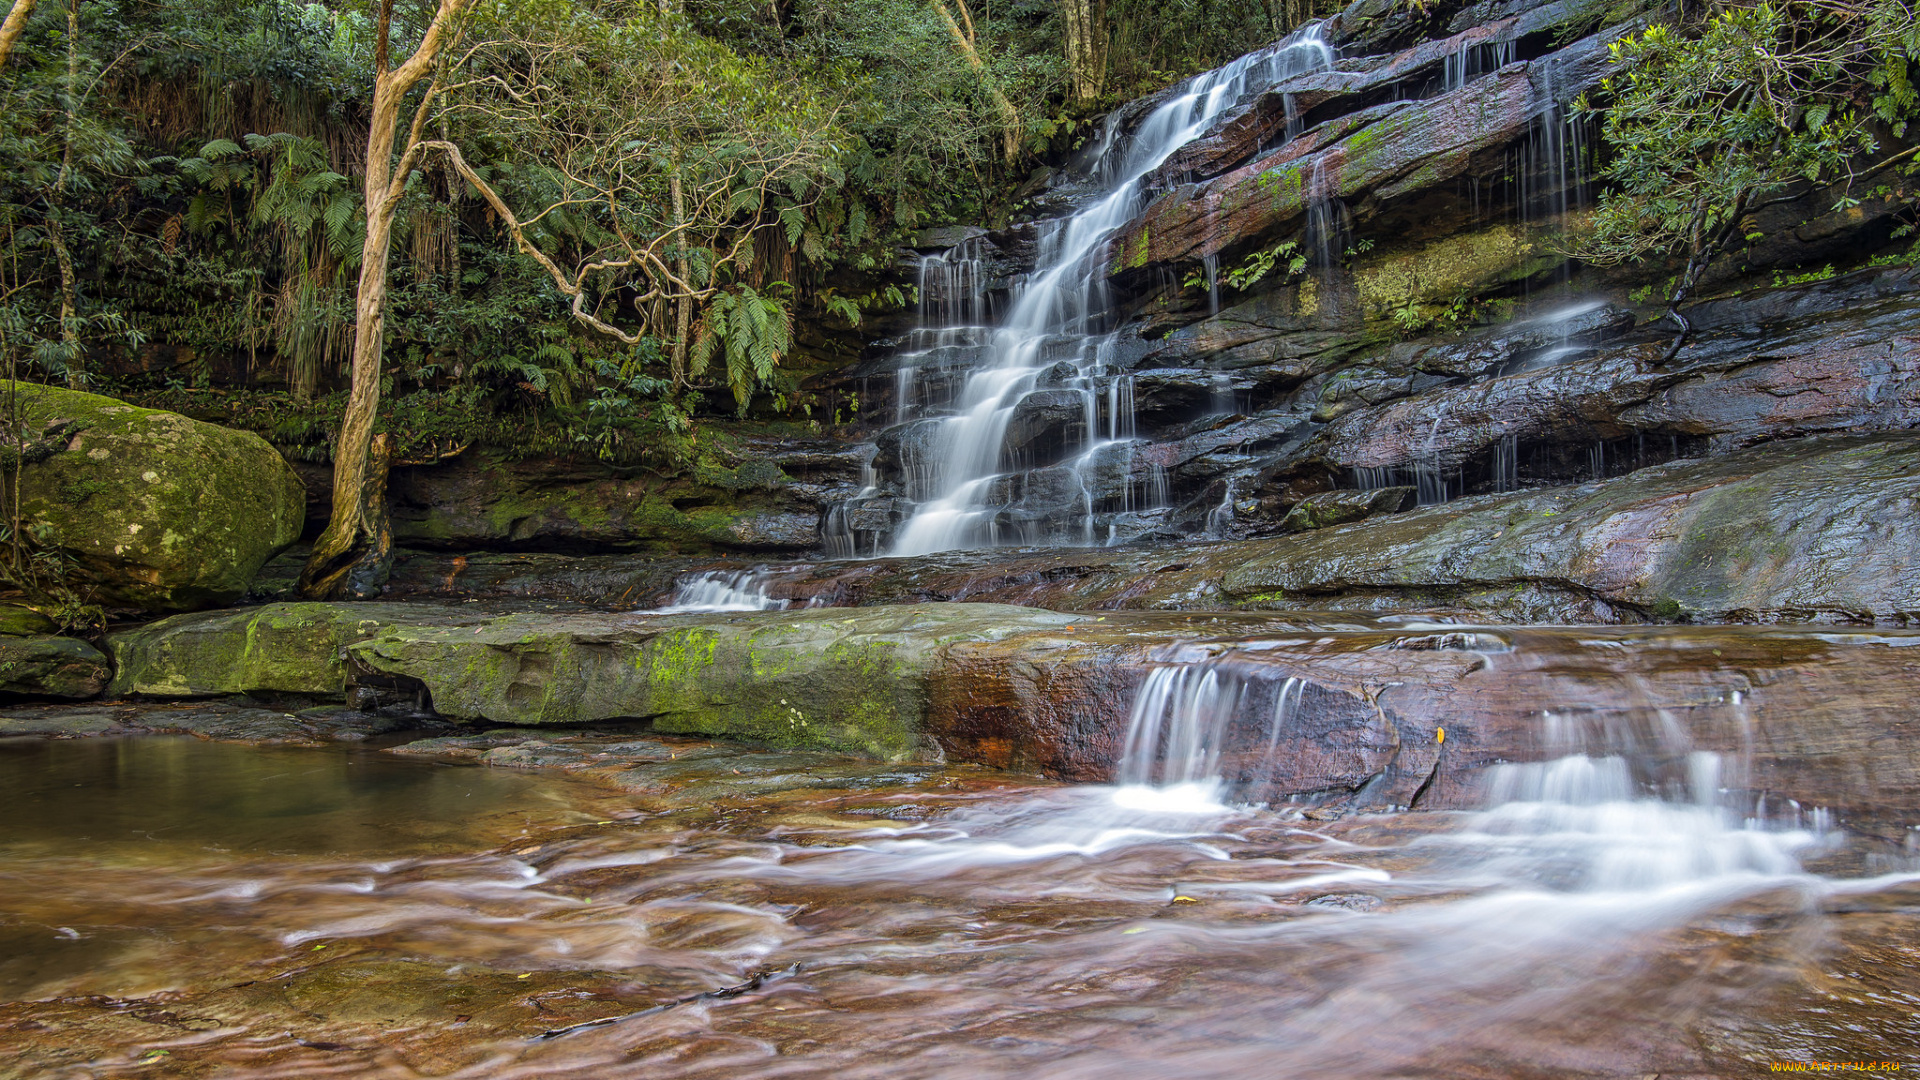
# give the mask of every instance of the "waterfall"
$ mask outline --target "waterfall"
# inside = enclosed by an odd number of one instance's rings
[[[1230,663],[1205,661],[1169,664],[1152,669],[1136,694],[1115,778],[1121,789],[1116,801],[1133,809],[1216,810],[1222,797],[1229,793],[1229,772],[1259,771],[1278,753],[1279,741],[1299,711],[1305,684],[1297,677],[1266,678]],[[1243,756],[1263,742],[1264,754],[1231,770],[1222,761],[1230,745],[1236,756]],[[1236,741],[1234,728],[1254,725]],[[1264,728],[1264,740],[1250,733]]]
[[[969,370],[950,403],[936,400],[924,387],[923,363],[901,368],[901,421],[936,415],[938,428],[902,445],[914,513],[895,533],[893,555],[914,555],[1008,542],[1090,543],[1096,541],[1086,480],[1030,484],[1019,475],[1029,463],[1007,447],[1008,427],[1045,378],[1050,407],[1075,393],[1085,401],[1085,425],[1063,424],[1067,446],[1045,448],[1049,460],[1096,462],[1100,443],[1132,438],[1131,409],[1123,418],[1112,382],[1125,376],[1100,360],[1110,331],[1105,256],[1107,237],[1141,210],[1146,194],[1142,180],[1248,94],[1295,75],[1331,67],[1335,56],[1315,25],[1304,28],[1279,44],[1187,81],[1139,123],[1131,138],[1121,138],[1110,120],[1092,151],[1087,171],[1105,186],[1105,193],[1072,215],[1038,223],[1038,256],[1033,272],[1015,286],[1007,313],[985,334],[974,327],[929,350],[977,344],[990,354]],[[970,302],[921,313],[943,321],[985,316],[984,303]],[[949,266],[922,260],[923,295],[931,290]],[[978,283],[979,274],[960,269],[959,288]],[[1111,399],[1102,434],[1100,400]],[[949,256],[963,268],[971,256]]]
[[[789,601],[770,598],[764,571],[741,571],[733,572],[710,571],[684,576],[677,584],[671,605],[657,610],[661,613],[699,613],[743,611],[783,610],[789,606]]]

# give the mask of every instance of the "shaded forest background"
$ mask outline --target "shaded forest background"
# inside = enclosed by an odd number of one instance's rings
[[[890,278],[899,244],[927,225],[1004,219],[1029,174],[1082,144],[1102,110],[1258,46],[1314,14],[1307,0],[1068,0],[690,0],[686,4],[499,2],[477,6],[439,65],[425,135],[451,143],[525,227],[526,239],[580,286],[584,322],[552,275],[518,249],[502,215],[441,156],[412,175],[396,219],[381,420],[401,461],[431,458],[477,442],[525,455],[576,454],[670,470],[729,464],[724,435],[700,421],[745,415],[814,431],[848,417],[858,402],[822,400],[799,389],[807,371],[850,358],[858,322],[913,302]],[[324,460],[339,426],[365,220],[362,194],[378,9],[364,4],[179,0],[41,0],[6,63],[10,107],[0,117],[0,346],[12,371],[262,432],[295,456]],[[687,230],[657,253],[701,293],[687,314],[629,267],[577,272],[679,222]],[[431,5],[393,2],[394,56],[405,56],[434,13]]]

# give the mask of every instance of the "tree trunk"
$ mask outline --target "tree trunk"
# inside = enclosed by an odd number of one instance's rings
[[[36,0],[15,0],[4,22],[0,24],[0,67],[6,63],[18,39],[22,34],[36,4]]]
[[[1073,99],[1081,103],[1091,102],[1099,97],[1104,87],[1105,43],[1097,0],[1061,0],[1061,12],[1066,32],[1066,52],[1070,75],[1070,87]]]
[[[49,207],[48,238],[55,251],[60,280],[60,320],[62,351],[67,367],[67,385],[74,390],[85,389],[85,370],[77,320],[77,284],[71,252],[64,231],[64,199],[71,175],[79,88],[79,40],[78,0],[69,0],[67,11],[67,56],[65,118],[62,158]]]
[[[984,62],[979,55],[972,40],[956,21],[944,0],[930,0],[965,61],[981,76],[996,110],[1000,114],[1003,124],[1002,141],[1005,158],[1010,164],[1018,159],[1021,130],[1021,121],[1017,110],[988,76]]]
[[[1660,361],[1661,365],[1670,364],[1692,337],[1692,323],[1679,309],[1686,302],[1710,263],[1738,231],[1751,199],[1750,192],[1743,191],[1739,194],[1728,216],[1718,229],[1710,231],[1706,228],[1706,215],[1703,208],[1696,220],[1691,253],[1669,296],[1665,316],[1677,326],[1678,332]]]
[[[391,568],[391,533],[384,494],[391,446],[384,443],[376,452],[374,428],[378,412],[383,364],[384,316],[393,220],[407,179],[421,156],[421,131],[434,90],[418,106],[396,168],[395,155],[400,108],[409,92],[428,75],[447,40],[451,24],[470,0],[441,0],[434,17],[415,52],[399,68],[377,70],[370,119],[365,184],[367,230],[362,251],[351,367],[351,388],[334,454],[332,514],[302,573],[299,586],[302,595],[312,600],[367,599],[379,596]],[[390,34],[391,0],[382,0],[375,56],[386,59]]]
[[[693,300],[683,293],[676,301],[675,332],[670,363],[670,371],[676,390],[684,388],[688,382],[686,369]],[[676,162],[675,170],[669,179],[674,225],[677,229],[685,224],[684,194],[681,176]],[[687,240],[683,231],[678,238],[682,254],[676,262],[677,271],[683,281],[689,280],[689,262],[684,253]]]

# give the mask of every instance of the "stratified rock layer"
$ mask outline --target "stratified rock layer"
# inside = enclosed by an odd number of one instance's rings
[[[1769,443],[1717,457],[1672,461],[1603,481],[1474,497],[1393,514],[1407,499],[1407,489],[1325,493],[1301,499],[1289,526],[1310,531],[1262,540],[1139,547],[947,553],[938,556],[770,567],[758,579],[775,599],[851,606],[928,601],[1012,603],[1067,610],[1247,608],[1448,614],[1510,622],[1815,622],[1908,625],[1920,608],[1920,434],[1826,436]],[[639,606],[660,602],[667,583],[659,565],[620,558],[504,557],[447,562],[416,555],[407,565],[404,585],[414,596],[471,599],[560,599]],[[1344,514],[1372,515],[1341,525]]]
[[[1920,635],[1899,631],[1799,631],[1758,628],[1406,629],[1350,617],[1138,612],[1075,615],[995,605],[929,604],[873,608],[697,616],[593,614],[488,616],[391,605],[372,631],[353,605],[284,605],[268,621],[310,620],[315,643],[330,636],[344,652],[308,649],[303,674],[246,665],[247,624],[191,615],[115,638],[124,684],[160,696],[184,696],[214,685],[263,693],[278,684],[420,690],[445,717],[520,725],[647,719],[655,732],[736,736],[783,749],[821,750],[891,761],[969,761],[1092,782],[1115,778],[1140,688],[1154,668],[1198,664],[1240,687],[1219,729],[1220,769],[1240,798],[1374,806],[1469,807],[1482,800],[1491,765],[1577,753],[1654,752],[1681,768],[1691,750],[1715,750],[1751,773],[1728,782],[1875,820],[1920,811],[1920,741],[1910,703],[1920,685]],[[288,739],[316,737],[284,714],[259,719]],[[181,650],[158,647],[192,635],[204,672]],[[247,731],[257,709],[214,726]],[[141,658],[166,657],[151,673]]]

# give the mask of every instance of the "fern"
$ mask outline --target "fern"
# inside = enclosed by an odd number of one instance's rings
[[[784,303],[744,285],[735,293],[721,293],[709,304],[696,328],[689,352],[689,375],[698,376],[708,370],[718,352],[724,359],[727,381],[740,411],[743,415],[755,389],[771,380],[780,359],[792,348],[791,313]]]

